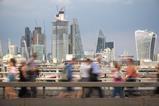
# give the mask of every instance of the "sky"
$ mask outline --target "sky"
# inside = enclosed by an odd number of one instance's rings
[[[32,31],[35,26],[40,26],[44,28],[45,25],[45,34],[47,38],[47,52],[50,52],[51,48],[52,24],[55,19],[55,17],[58,8],[63,7],[65,8],[66,19],[70,22],[73,18],[77,18],[79,23],[82,40],[83,45],[85,50],[94,50],[96,49],[98,33],[101,28],[106,38],[106,41],[114,41],[115,45],[115,53],[117,57],[123,53],[123,51],[127,51],[131,55],[137,56],[136,55],[135,42],[135,38],[134,31],[139,29],[143,30],[146,29],[154,32],[159,34],[159,0],[0,0],[0,38],[3,47],[3,51],[6,52],[7,44],[9,38],[15,45],[20,45],[20,39],[24,34],[24,30],[27,25]],[[158,48],[156,45],[157,50],[158,52]]]

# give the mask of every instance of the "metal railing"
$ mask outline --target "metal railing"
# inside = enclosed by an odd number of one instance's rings
[[[43,97],[44,99],[46,95],[45,91],[47,86],[48,87],[159,87],[159,82],[124,82],[120,83],[106,82],[0,82],[0,86],[3,90],[3,97],[5,100],[5,87],[42,87]]]

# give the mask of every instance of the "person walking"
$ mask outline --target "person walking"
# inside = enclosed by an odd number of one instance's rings
[[[157,80],[158,83],[159,81],[159,64],[157,64],[156,68],[157,72],[156,76]],[[154,92],[155,94],[159,94],[159,87],[156,87],[155,91]]]
[[[16,81],[16,77],[18,73],[17,74],[16,61],[14,58],[11,58],[8,65],[8,71],[7,82],[12,82]],[[6,87],[5,90],[6,90],[6,94],[5,94],[7,98],[12,99],[17,98],[17,94],[15,89],[12,87]]]
[[[126,73],[125,78],[126,82],[136,82],[136,79],[138,76],[136,67],[133,63],[133,59],[128,59],[127,62],[127,67],[125,71],[126,71]],[[134,88],[135,87],[127,87],[127,92],[126,96],[133,96],[135,91]]]
[[[113,82],[116,83],[120,83],[124,81],[123,74],[120,68],[120,65],[116,62],[114,62],[114,69],[112,71]],[[111,96],[115,97],[118,96],[122,98],[123,96],[124,98],[124,88],[122,87],[114,87],[113,91],[113,95]]]
[[[68,61],[65,67],[66,74],[67,80],[67,82],[71,82],[73,78],[72,74],[73,70],[73,65],[75,64],[76,60],[74,57],[71,61]],[[73,88],[71,87],[67,87],[67,89],[66,89],[68,92],[73,91]]]
[[[92,82],[99,82],[98,78],[100,73],[100,65],[101,59],[99,58],[97,58],[97,63],[93,62],[92,60],[91,65],[91,66],[89,74],[89,81]],[[93,92],[93,90],[97,90],[98,92],[99,97],[102,98],[104,97],[101,87],[90,87],[87,94],[86,93],[86,97],[90,97]]]
[[[88,82],[89,80],[89,71],[91,67],[91,60],[87,58],[88,59],[86,59],[81,63],[80,68],[80,74],[81,80],[79,81],[84,82]],[[80,92],[79,91],[77,96],[78,98],[81,97],[85,97],[87,90],[88,92],[88,87],[83,87],[81,91]]]
[[[35,53],[33,53],[31,58],[28,60],[27,65],[27,69],[28,81],[35,82],[37,77],[38,77],[39,73],[38,66],[36,62],[35,61],[37,57],[37,54]],[[36,97],[37,95],[37,88],[35,87],[31,87],[31,95],[32,97]]]
[[[21,64],[21,65],[19,69],[19,79],[20,77],[19,81],[22,82],[26,82],[30,80],[28,80],[27,69],[27,65],[25,61],[24,60]],[[21,87],[19,91],[19,97],[23,98],[28,97],[30,96],[29,91],[27,88],[28,87]]]

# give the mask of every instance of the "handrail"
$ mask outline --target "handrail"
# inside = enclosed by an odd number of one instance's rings
[[[44,99],[46,95],[45,91],[46,87],[159,87],[159,82],[124,82],[120,83],[108,82],[0,82],[0,87],[4,88],[3,89],[3,96],[2,96],[5,100],[5,87],[42,87],[43,91],[42,90],[43,94],[43,97]]]
[[[11,87],[98,87],[96,86],[101,87],[159,87],[159,82],[123,82],[119,83],[109,82],[0,82],[0,87],[6,87],[10,86]]]

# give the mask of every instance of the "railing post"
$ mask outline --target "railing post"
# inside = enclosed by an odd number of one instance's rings
[[[3,86],[2,90],[3,88],[3,97],[1,98],[5,99],[5,87]]]
[[[43,86],[43,98],[45,98],[45,86]]]

